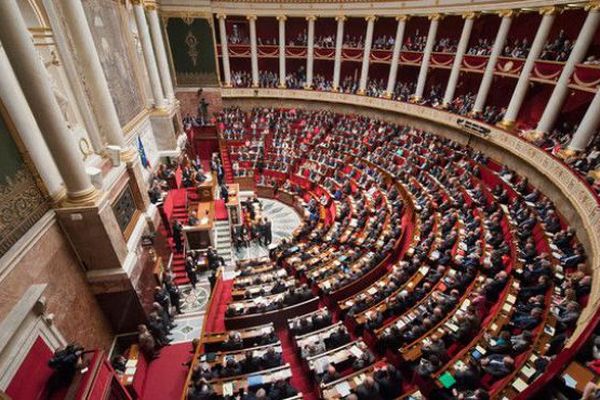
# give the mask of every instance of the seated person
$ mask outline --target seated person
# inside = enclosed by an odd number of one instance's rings
[[[508,355],[496,354],[491,354],[480,360],[482,369],[487,373],[497,378],[501,378],[511,373],[514,369],[514,359]]]
[[[330,382],[332,382],[340,378],[340,374],[337,371],[333,365],[329,365],[325,373],[321,376],[320,381],[322,384],[326,384]]]
[[[267,369],[276,367],[281,365],[282,361],[281,354],[275,352],[275,348],[274,347],[270,347],[262,357],[262,364],[264,369]]]
[[[365,380],[361,384],[357,386],[355,391],[357,396],[358,396],[358,400],[377,400],[382,399],[382,397],[379,384],[375,380],[372,376],[367,376]]]

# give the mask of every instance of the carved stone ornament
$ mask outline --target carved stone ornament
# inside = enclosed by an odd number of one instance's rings
[[[43,215],[49,208],[48,204],[37,186],[34,178],[24,165],[13,177],[7,177],[5,184],[0,184],[0,256],[10,249],[11,246]]]

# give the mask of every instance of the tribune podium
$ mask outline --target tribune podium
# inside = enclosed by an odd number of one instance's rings
[[[199,219],[199,223],[197,225],[189,226],[184,226],[183,231],[187,245],[187,250],[204,250],[211,246],[216,247],[215,230],[215,226],[214,222],[215,218],[214,200],[210,199],[209,201],[202,201],[198,204],[197,215]]]
[[[209,179],[197,186],[197,190],[198,198],[200,202],[206,202],[213,201],[215,197],[216,179],[213,173],[206,175]],[[197,215],[200,217],[200,214]]]
[[[228,211],[228,215],[229,223],[232,228],[238,226],[242,224],[242,217],[241,204],[239,198],[240,186],[237,182],[233,184],[228,184],[229,197],[228,202],[226,205]]]

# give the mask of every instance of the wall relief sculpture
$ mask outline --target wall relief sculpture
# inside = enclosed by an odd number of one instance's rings
[[[135,51],[127,21],[126,11],[120,3],[112,0],[84,0],[83,4],[101,64],[104,71],[112,98],[115,105],[121,126],[125,125],[141,112],[144,107],[143,95],[136,77],[136,71],[134,63],[135,57]]]
[[[49,209],[49,205],[44,195],[38,187],[34,177],[21,156],[4,120],[0,117],[0,257],[6,253],[17,240],[21,238]]]
[[[197,86],[216,86],[218,83],[218,76],[216,71],[215,48],[212,29],[208,20],[204,18],[199,18],[187,17],[183,18],[177,17],[171,17],[166,20],[166,26],[170,48],[178,85]]]

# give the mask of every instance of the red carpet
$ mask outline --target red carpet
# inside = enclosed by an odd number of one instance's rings
[[[305,400],[317,400],[319,396],[315,391],[315,387],[306,371],[303,369],[302,362],[290,337],[286,328],[282,328],[276,331],[281,342],[284,362],[289,364],[292,371],[292,376],[290,382],[295,389],[302,393]]]
[[[225,205],[224,200],[220,199],[216,200],[215,201],[215,218],[218,220],[228,220],[228,213],[227,208]]]
[[[209,315],[208,318],[209,322],[207,323],[212,326],[212,332],[222,332],[226,330],[224,321],[225,311],[227,307],[228,303],[230,303],[232,299],[232,294],[233,280],[224,280],[222,290],[220,294],[220,298],[214,300],[219,302],[217,304],[214,308],[216,315]]]
[[[181,399],[189,367],[180,365],[186,362],[191,358],[191,344],[187,342],[165,347],[162,350],[160,356],[149,364],[144,386],[142,400],[177,400]]]

